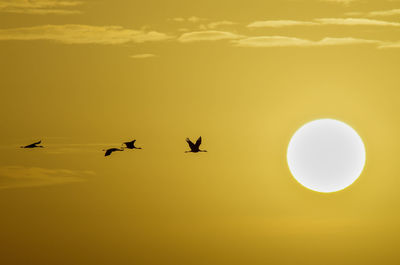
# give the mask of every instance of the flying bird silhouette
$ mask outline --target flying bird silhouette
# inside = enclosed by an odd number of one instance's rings
[[[201,135],[197,140],[195,144],[188,138],[187,137],[186,141],[188,144],[191,150],[189,151],[185,151],[185,153],[191,152],[193,153],[204,152],[208,152],[205,150],[200,150],[200,146],[202,142],[202,140]]]
[[[126,146],[126,148],[131,149],[143,149],[140,147],[136,147],[135,144],[136,140],[133,140],[129,142],[125,142],[122,144]]]
[[[122,149],[118,148],[110,148],[102,151],[106,151],[104,156],[108,156],[112,154],[113,152],[118,151],[122,151],[125,149],[121,148]]]
[[[38,145],[41,144],[41,140],[35,143],[29,144],[31,145],[21,146],[21,148],[44,148],[44,146],[42,146]]]

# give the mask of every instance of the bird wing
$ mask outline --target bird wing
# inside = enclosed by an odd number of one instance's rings
[[[106,151],[105,156],[108,156],[115,150],[109,149],[107,150]]]
[[[32,144],[32,145],[36,145],[41,144],[41,140],[37,142]]]
[[[202,142],[202,140],[201,135],[197,140],[195,145],[196,145],[197,148],[199,148]]]
[[[188,138],[186,138],[186,142],[187,142],[189,146],[192,150],[195,149],[195,146],[192,141]]]
[[[126,142],[124,143],[127,148],[134,148],[134,144],[136,141],[137,140],[132,140],[134,141]]]

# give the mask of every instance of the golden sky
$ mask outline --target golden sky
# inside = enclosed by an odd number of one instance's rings
[[[226,265],[290,264],[299,265],[362,264],[400,264],[397,246],[400,242],[399,143],[400,0],[206,0],[200,1],[62,0],[0,0],[0,94],[2,102],[0,106],[0,265],[80,265],[95,264]],[[289,172],[286,161],[286,148],[293,133],[304,123],[319,118],[332,118],[346,122],[360,134],[366,146],[367,162],[361,177],[349,188],[333,194],[323,194],[307,190],[296,182]],[[143,150],[120,152],[104,159],[102,149],[115,146],[134,138]],[[194,140],[201,135],[207,153],[185,154],[187,136]],[[41,139],[47,148],[28,150],[18,148]]]

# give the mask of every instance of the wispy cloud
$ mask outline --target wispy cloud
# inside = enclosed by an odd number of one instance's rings
[[[270,27],[275,28],[279,27],[298,26],[307,26],[318,25],[318,23],[306,21],[286,20],[269,20],[265,21],[256,21],[251,23],[246,27],[253,28]]]
[[[359,1],[357,0],[319,0],[322,2],[329,2],[343,4],[347,5],[353,2]]]
[[[357,26],[390,26],[399,27],[400,23],[396,22],[391,22],[379,20],[362,18],[322,18],[318,19],[314,19],[316,21],[323,25],[338,25]]]
[[[108,142],[110,143],[51,143],[49,144],[45,143],[41,143],[46,147],[39,149],[20,149],[21,144],[6,144],[0,145],[0,150],[10,152],[10,151],[23,152],[38,152],[42,154],[52,154],[50,155],[58,154],[62,155],[69,154],[75,154],[73,155],[79,154],[96,153],[100,155],[104,154],[102,150],[111,147],[116,147],[121,146],[121,142],[113,142],[115,143]],[[23,144],[31,143],[34,141],[26,142]],[[47,140],[50,137],[46,137]]]
[[[67,154],[74,154],[81,153],[79,154],[88,153],[97,153],[102,155],[103,153],[103,149],[114,146],[121,146],[121,143],[82,143],[84,144],[76,143],[70,143],[66,144],[52,144],[41,151],[45,152],[47,154],[58,154],[62,155]]]
[[[391,9],[393,10],[376,11],[374,11],[367,13],[367,16],[375,17],[386,16],[400,15],[400,9]]]
[[[326,38],[317,41],[311,40],[292,37],[282,36],[260,36],[258,37],[251,37],[233,41],[234,46],[241,47],[307,47],[330,46],[346,45],[365,44],[379,44],[382,42],[375,40],[371,40],[352,38]]]
[[[196,23],[207,20],[206,18],[201,18],[196,16],[192,16],[190,17],[185,18],[183,17],[177,17],[169,19],[170,21],[179,22],[187,22]]]
[[[400,42],[388,42],[384,43],[377,48],[384,49],[399,49],[400,47]]]
[[[221,21],[217,21],[213,22],[207,24],[206,27],[210,29],[214,29],[221,26],[228,26],[237,24],[237,23],[230,21],[225,20]]]
[[[0,3],[0,12],[14,13],[35,14],[41,15],[48,14],[59,14],[63,15],[74,14],[78,14],[82,11],[72,9],[70,8],[77,7],[83,3],[79,1],[71,1],[65,0],[61,1],[53,0],[2,0]]]
[[[180,17],[177,17],[173,18],[167,20],[178,22],[184,22],[187,20],[184,18]]]
[[[349,12],[345,13],[345,15],[350,16],[357,16],[376,17],[384,17],[391,16],[400,15],[400,9],[392,9],[390,10],[375,11],[365,12]]]
[[[364,18],[319,18],[312,21],[307,21],[285,20],[278,20],[256,21],[251,23],[246,27],[253,28],[258,28],[267,27],[274,28],[296,26],[322,26],[327,25],[350,26],[382,26],[399,27],[400,23]]]
[[[45,186],[58,185],[67,183],[80,182],[84,181],[89,177],[96,174],[92,171],[71,170],[65,169],[54,169],[35,167],[11,166],[4,166],[0,168],[0,189],[22,188],[25,187],[38,187]]]
[[[178,39],[179,42],[184,42],[184,43],[188,42],[207,41],[227,40],[231,40],[240,38],[243,36],[234,33],[223,31],[219,31],[209,30],[207,31],[198,31],[185,33],[181,35]]]
[[[131,58],[135,59],[139,59],[152,58],[157,56],[153,54],[138,54],[130,56]]]
[[[187,18],[187,21],[194,23],[196,23],[203,20],[207,20],[206,19],[197,17],[196,16],[192,16],[192,17]]]
[[[281,36],[259,36],[257,37],[251,37],[238,40],[233,42],[235,46],[240,47],[278,47],[299,46],[311,46],[313,42],[312,41],[298,38]]]
[[[122,44],[131,42],[140,43],[154,41],[162,41],[172,38],[166,34],[155,31],[137,30],[130,29],[119,26],[96,26],[72,24],[68,24],[66,25],[47,25],[31,27],[7,29],[0,29],[0,40],[47,40],[60,42],[66,44]]]
[[[215,29],[222,26],[234,25],[238,23],[226,20],[216,21],[210,22],[210,20],[206,18],[202,18],[194,16],[186,18],[182,17],[177,17],[169,19],[168,18],[169,21],[180,22],[184,22],[189,23],[196,24],[201,22],[203,24],[198,25],[198,28],[202,30]]]

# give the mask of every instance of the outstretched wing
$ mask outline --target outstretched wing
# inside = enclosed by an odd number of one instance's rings
[[[191,150],[194,150],[196,148],[192,141],[188,138],[186,138],[186,142],[187,142]]]
[[[41,141],[37,141],[39,142],[34,143],[24,146],[24,148],[33,148],[37,147],[37,145],[41,143]]]
[[[107,156],[111,155],[111,153],[115,150],[109,149],[107,150],[106,151],[105,156]]]
[[[135,145],[136,140],[132,140],[131,143],[132,147],[136,146]]]
[[[124,143],[127,148],[133,148],[136,141],[137,140],[132,140],[134,141],[126,142]]]
[[[201,135],[197,140],[195,145],[198,149],[199,148],[202,142],[202,140]]]

